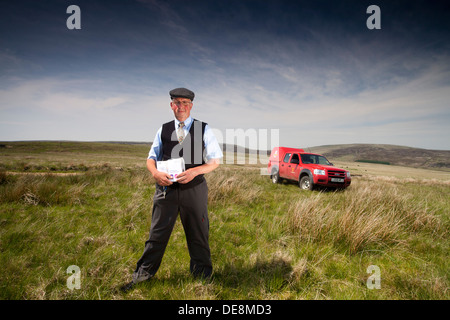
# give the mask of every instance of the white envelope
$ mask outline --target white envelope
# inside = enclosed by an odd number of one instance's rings
[[[157,170],[163,172],[168,173],[171,177],[169,180],[173,182],[177,181],[177,175],[185,171],[185,163],[183,158],[175,158],[177,159],[172,159],[165,161],[157,161]]]

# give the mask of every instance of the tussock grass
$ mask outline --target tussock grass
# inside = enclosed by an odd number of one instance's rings
[[[443,228],[440,219],[426,206],[418,206],[416,202],[412,200],[410,195],[400,192],[398,187],[385,184],[381,188],[379,183],[373,183],[366,181],[359,181],[357,188],[350,188],[347,192],[323,193],[318,193],[307,199],[301,199],[291,204],[288,211],[287,222],[288,228],[303,240],[310,241],[330,241],[334,243],[343,243],[351,254],[372,247],[382,247],[388,244],[401,244],[410,232],[427,231],[441,234],[446,237],[446,232]]]
[[[27,205],[44,205],[48,206],[60,204],[66,204],[70,205],[80,203],[83,196],[84,190],[88,184],[87,182],[76,182],[77,179],[72,177],[63,178],[54,176],[50,175],[36,175],[8,176],[2,179],[2,187],[0,190],[0,202],[22,202]],[[4,177],[7,174],[3,173]]]
[[[207,176],[208,188],[209,189],[208,194],[210,205],[242,204],[249,204],[260,198],[262,193],[262,188],[254,183],[257,177],[255,177],[255,172],[242,170],[234,170],[230,168],[226,168],[223,170],[216,170]]]
[[[386,182],[392,184],[406,183],[410,183],[418,185],[418,186],[423,185],[437,185],[450,186],[450,180],[441,180],[434,178],[414,178],[410,177],[402,178],[390,176],[386,176],[382,175],[380,176],[368,176],[367,175],[366,180],[370,181],[381,182]]]

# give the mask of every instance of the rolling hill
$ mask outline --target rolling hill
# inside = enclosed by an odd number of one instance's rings
[[[445,170],[450,170],[450,150],[432,150],[401,146],[382,144],[342,144],[340,145],[327,145],[311,147],[295,146],[291,146],[302,148],[306,151],[325,155],[331,161],[356,161],[386,163],[393,165],[404,166],[418,168],[425,168]],[[146,156],[151,145],[151,142],[86,142],[64,141],[18,141],[14,142],[0,142],[0,153],[6,155],[12,152],[23,152],[24,155],[45,152],[53,152],[57,151],[59,154],[67,152],[90,153],[108,152],[109,150],[113,150],[121,155]],[[223,150],[232,150],[237,153],[253,154],[257,151],[238,146],[231,146],[222,145]],[[270,149],[266,152],[270,155]]]
[[[396,165],[419,168],[450,169],[450,151],[446,150],[432,150],[384,144],[347,144],[345,145],[335,145],[321,146],[304,149],[313,152],[322,154],[333,160],[346,161],[386,162],[392,165]]]
[[[385,144],[341,144],[337,145],[327,145],[311,147],[293,146],[288,146],[302,148],[307,152],[318,153],[326,156],[331,161],[336,161],[369,162],[420,168],[441,169],[450,169],[450,150],[433,150]],[[223,145],[223,150],[233,150],[238,153],[255,154],[257,151],[238,146]],[[269,149],[266,154],[271,154]]]

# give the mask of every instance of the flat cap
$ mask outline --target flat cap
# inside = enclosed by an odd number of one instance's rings
[[[184,88],[178,88],[171,90],[169,93],[171,98],[186,98],[191,100],[192,102],[194,99],[195,94],[191,90]]]

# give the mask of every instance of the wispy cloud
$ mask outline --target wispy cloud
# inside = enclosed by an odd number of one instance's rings
[[[207,110],[197,111],[216,122],[217,126],[223,130],[227,128],[280,128],[284,140],[291,145],[296,145],[297,137],[301,137],[301,142],[311,146],[330,143],[379,142],[426,146],[426,136],[431,137],[427,144],[445,148],[449,145],[442,136],[450,136],[450,129],[444,125],[439,131],[441,136],[436,135],[436,118],[443,126],[443,119],[450,120],[450,110],[447,105],[450,98],[450,71],[447,57],[443,56],[438,59],[420,60],[420,69],[397,79],[391,68],[395,68],[395,60],[377,67],[376,73],[395,78],[381,81],[376,77],[366,79],[366,83],[359,88],[349,88],[348,81],[352,70],[345,69],[343,73],[339,68],[327,70],[318,66],[306,77],[302,77],[302,68],[281,66],[276,63],[263,62],[259,65],[255,62],[246,64],[242,60],[242,72],[251,72],[255,83],[249,83],[239,78],[228,78],[228,84],[214,85],[204,87],[207,97],[197,99],[208,106]],[[265,86],[257,79],[267,74],[267,69],[272,72],[273,86]],[[298,88],[298,92],[287,93],[285,89],[288,85]],[[420,127],[414,135],[413,128],[420,123]],[[286,79],[280,86],[275,79]],[[214,115],[220,114],[220,119]],[[323,82],[321,86],[315,85]]]

